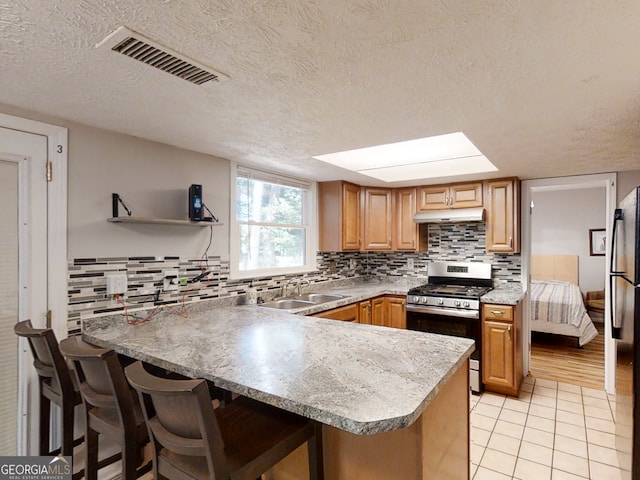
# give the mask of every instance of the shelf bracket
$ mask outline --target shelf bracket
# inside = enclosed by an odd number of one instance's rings
[[[118,193],[112,193],[112,217],[114,218],[118,218],[119,216],[119,204],[121,204],[127,213],[130,218],[132,214],[132,213],[121,198]]]

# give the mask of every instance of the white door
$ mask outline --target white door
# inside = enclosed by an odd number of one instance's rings
[[[47,183],[46,179],[47,137],[4,128],[0,128],[0,255],[0,421],[4,433],[0,437],[0,451],[4,455],[25,454],[32,451],[37,438],[35,421],[30,422],[28,418],[36,418],[37,398],[37,383],[28,346],[23,340],[19,342],[13,331],[14,323],[30,318],[35,326],[45,326],[48,307],[47,212]]]

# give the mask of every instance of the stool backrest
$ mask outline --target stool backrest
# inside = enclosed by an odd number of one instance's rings
[[[147,372],[140,361],[126,367],[125,374],[131,386],[138,392],[152,443],[154,462],[157,462],[157,456],[161,447],[181,455],[206,457],[210,476],[212,479],[228,478],[229,469],[224,452],[224,445],[207,385],[204,380],[180,380],[161,378]]]
[[[87,409],[95,407],[117,411],[122,426],[135,425],[135,415],[136,401],[127,383],[122,366],[115,351],[94,346],[83,341],[78,337],[71,337],[60,342],[60,350],[65,357],[73,362],[78,377],[79,389]]]
[[[52,329],[37,329],[33,327],[30,320],[25,320],[14,325],[14,331],[19,337],[26,338],[34,359],[33,363],[41,382],[46,382],[49,387],[56,393],[60,395],[66,394],[73,395],[75,392],[69,368],[60,351],[58,342]]]

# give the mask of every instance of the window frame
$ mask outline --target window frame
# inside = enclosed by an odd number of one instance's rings
[[[230,241],[229,245],[230,257],[230,278],[234,280],[239,279],[245,279],[311,272],[317,270],[316,261],[318,239],[317,228],[317,185],[315,181],[305,180],[260,170],[252,167],[246,167],[231,161],[230,182]],[[272,183],[301,188],[307,191],[302,207],[302,222],[301,226],[305,232],[305,264],[300,266],[247,270],[239,270],[240,250],[240,226],[248,224],[237,220],[237,187],[236,182],[238,177],[245,177]],[[264,224],[250,222],[249,225],[262,225]],[[265,226],[281,226],[277,225],[264,223]]]

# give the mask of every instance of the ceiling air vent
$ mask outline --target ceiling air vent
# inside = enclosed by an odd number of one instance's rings
[[[120,27],[95,46],[98,48],[107,48],[154,67],[195,84],[200,85],[227,80],[227,76],[182,55],[147,38],[140,34],[125,27]]]

